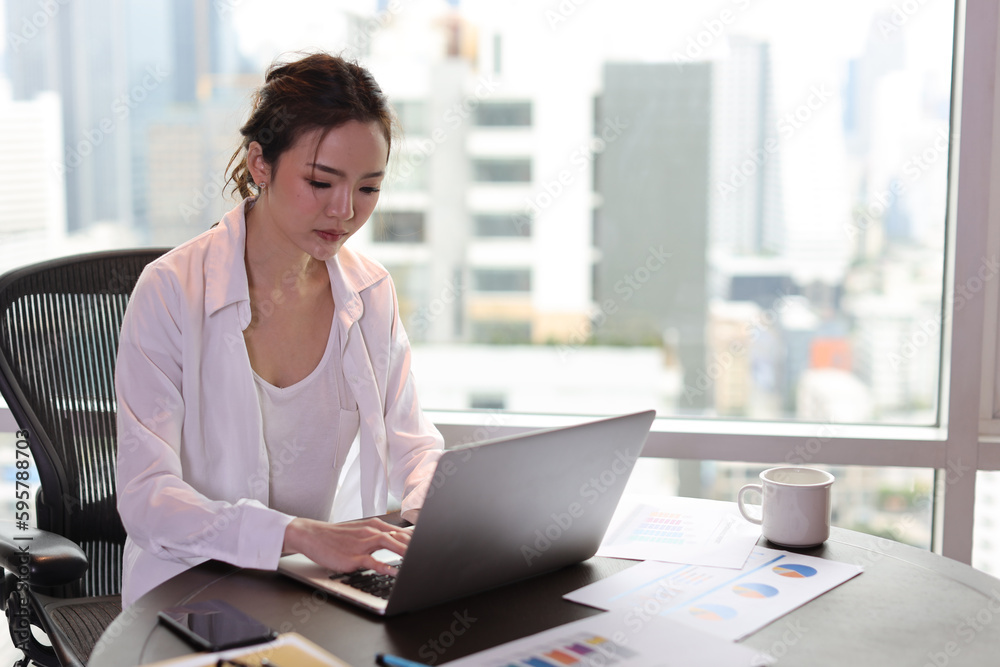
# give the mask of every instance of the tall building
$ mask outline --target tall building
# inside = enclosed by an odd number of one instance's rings
[[[787,248],[781,198],[781,137],[774,107],[769,43],[734,35],[728,39],[729,55],[713,63],[713,79],[710,202],[711,244],[714,252],[734,256],[781,256]]]
[[[601,202],[597,217],[596,247],[600,257],[595,269],[594,301],[608,315],[601,326],[595,326],[594,337],[599,343],[657,345],[670,335],[674,337],[686,387],[696,386],[706,370],[707,270],[711,118],[712,114],[712,65],[702,62],[679,68],[674,64],[610,63],[604,67],[604,87],[598,105],[598,124],[616,119],[628,130],[596,157],[596,186]],[[691,393],[679,408],[697,411],[705,406],[705,393]]]
[[[250,69],[238,54],[232,22],[216,3],[205,0],[153,0],[129,5],[130,40],[129,75],[133,91],[144,90],[143,96],[130,108],[132,182],[131,203],[136,226],[143,230],[152,245],[175,245],[205,230],[233,205],[223,194],[225,167],[240,138],[238,129],[250,92],[262,82],[260,72],[247,73]],[[147,91],[147,83],[159,76],[161,82]]]
[[[446,10],[445,17],[404,12],[373,40],[371,67],[401,118],[405,137],[396,149],[378,214],[356,240],[386,264],[394,276],[411,338],[419,342],[454,342],[506,344],[551,343],[574,346],[585,342],[590,334],[593,195],[593,88],[579,85],[558,90],[537,79],[510,74],[525,66],[514,49],[502,49],[503,31],[492,39],[477,40],[477,31],[457,14]],[[562,134],[538,141],[537,127],[561,118]],[[397,52],[405,34],[421,35],[412,57]],[[382,69],[385,60],[395,63]]]
[[[31,100],[11,100],[4,80],[0,79],[0,158],[0,237],[0,272],[21,263],[36,255],[40,246],[52,246],[64,233],[65,207],[64,182],[60,173],[54,168],[62,159],[62,121],[59,97],[52,92],[37,92]]]
[[[126,85],[127,33],[123,20],[125,3],[121,0],[95,0],[84,5],[79,3],[39,3],[33,0],[7,0],[4,4],[8,38],[7,65],[15,100],[31,100],[39,91],[55,91],[62,103],[64,150],[56,167],[65,179],[66,226],[69,231],[80,230],[100,222],[122,222],[130,219],[128,151],[128,109],[135,97]]]

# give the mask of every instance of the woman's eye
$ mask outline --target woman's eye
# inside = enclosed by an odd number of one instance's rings
[[[380,192],[380,188],[373,186],[366,186],[361,188],[361,192],[368,194],[372,194]]]
[[[325,182],[321,182],[309,180],[309,184],[311,187],[320,189],[325,188],[330,188],[330,183]]]

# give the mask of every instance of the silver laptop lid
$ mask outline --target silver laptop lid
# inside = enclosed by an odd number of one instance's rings
[[[385,611],[387,615],[419,609],[589,559],[599,547],[656,414],[652,410],[573,426],[528,433],[449,450],[440,459],[432,485]]]

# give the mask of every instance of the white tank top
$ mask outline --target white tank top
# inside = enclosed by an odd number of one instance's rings
[[[304,379],[288,387],[277,388],[253,372],[262,415],[264,439],[270,461],[270,481],[269,506],[289,515],[326,521],[330,519],[342,467],[359,428],[358,406],[345,381],[341,365],[340,342],[342,335],[336,314],[325,351],[317,367]]]

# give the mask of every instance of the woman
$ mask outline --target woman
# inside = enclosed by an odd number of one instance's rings
[[[242,131],[243,141],[231,163],[230,178],[245,199],[212,228],[149,265],[138,281],[124,318],[116,372],[118,403],[118,507],[128,534],[123,562],[123,607],[176,573],[211,558],[245,567],[274,569],[282,552],[302,553],[330,569],[392,571],[370,555],[381,547],[404,554],[410,533],[374,518],[337,524],[328,523],[339,476],[354,437],[360,429],[360,504],[364,517],[385,513],[388,491],[401,500],[404,518],[413,518],[423,502],[443,441],[420,410],[410,370],[410,348],[400,320],[393,284],[383,266],[342,246],[367,220],[376,205],[391,146],[393,123],[384,95],[366,70],[335,57],[318,53],[270,69]]]

